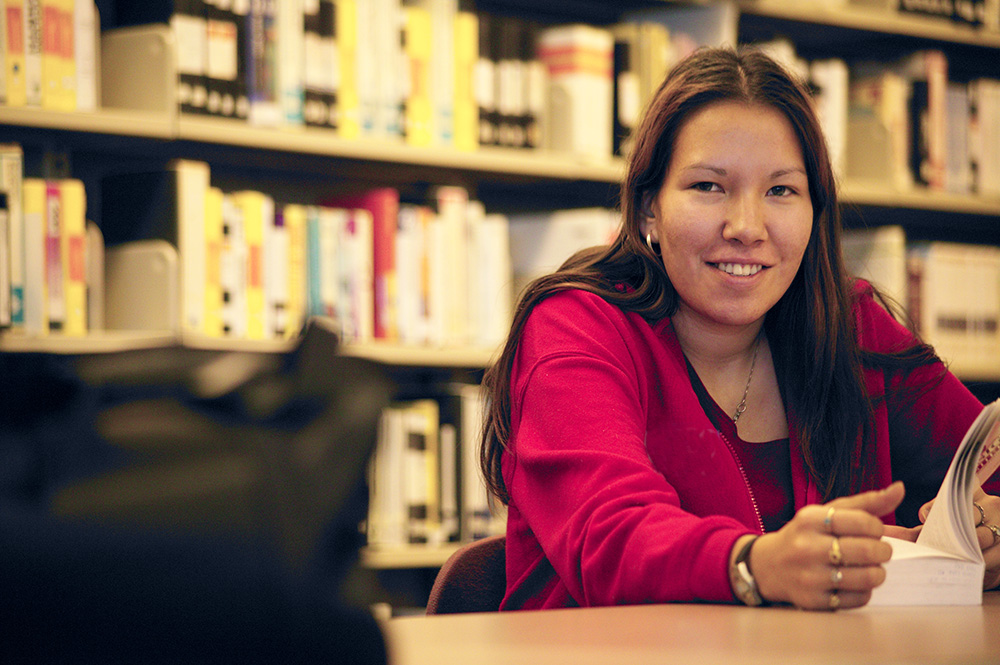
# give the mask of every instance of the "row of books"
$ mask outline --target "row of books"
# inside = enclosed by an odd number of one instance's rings
[[[99,22],[94,0],[3,0],[0,16],[0,43],[3,57],[0,69],[0,104],[15,107],[37,107],[63,111],[92,111],[98,107]]]
[[[845,259],[851,271],[876,285],[901,307],[917,332],[928,342],[960,377],[995,377],[1000,371],[1000,247],[933,241],[909,241],[902,227],[888,226],[873,229],[857,229],[846,232],[843,245]]]
[[[16,334],[43,336],[52,333],[83,335],[89,330],[155,330],[234,339],[281,339],[297,335],[308,316],[321,316],[335,320],[345,342],[366,342],[375,339],[414,345],[497,347],[510,326],[513,281],[507,216],[488,213],[460,187],[437,187],[429,201],[400,201],[398,191],[388,187],[329,197],[319,203],[275,201],[272,195],[251,189],[227,191],[213,184],[208,163],[177,159],[158,169],[109,174],[100,181],[102,208],[96,224],[86,225],[86,194],[81,180],[24,178],[21,146],[0,145],[0,271],[0,325]]]
[[[814,85],[818,111],[837,172],[853,179],[876,182],[899,191],[921,188],[966,196],[1000,197],[1000,80],[983,77],[960,81],[950,79],[948,57],[941,49],[918,50],[894,62],[857,61],[850,64],[838,59],[805,62],[797,56],[794,46],[784,39],[762,45]]]
[[[479,386],[468,384],[448,385],[444,393],[436,396],[392,404],[383,411],[376,450],[369,467],[369,511],[366,527],[368,545],[374,547],[396,547],[411,544],[437,545],[450,542],[469,541],[504,531],[503,515],[492,509],[478,463],[479,435],[482,427],[484,399]]]
[[[942,2],[938,0],[898,0],[897,8],[900,13],[936,17],[949,22],[995,31],[1000,30],[1000,4],[994,0],[951,0],[947,2]]]
[[[627,15],[621,30],[579,24],[550,26],[511,16],[482,12],[456,0],[255,0],[243,4],[208,0],[162,0],[119,8],[115,26],[102,34],[102,94],[107,104],[128,107],[146,105],[153,55],[169,49],[165,64],[174,75],[176,90],[167,98],[183,111],[244,119],[260,125],[330,127],[345,137],[389,137],[417,145],[445,145],[469,150],[481,145],[552,149],[605,159],[614,153],[615,114],[621,126],[632,127],[641,107],[672,62],[705,41],[722,43],[720,37],[692,35],[686,26],[729,26],[735,44],[735,10],[721,13],[717,7],[674,8]],[[641,38],[627,27],[641,23],[658,32],[654,42]],[[615,70],[615,38],[621,43],[620,71]]]
[[[20,145],[0,144],[0,328],[40,336],[52,331],[71,336],[85,335],[91,326],[89,301],[93,287],[100,285],[101,279],[95,267],[100,257],[100,241],[93,248],[96,228],[86,223],[86,195],[83,183],[76,179],[23,178],[23,153]]]

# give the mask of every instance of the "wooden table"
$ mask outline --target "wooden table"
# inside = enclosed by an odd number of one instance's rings
[[[959,607],[866,608],[832,613],[806,612],[784,607],[750,609],[742,606],[677,604],[501,613],[403,617],[386,621],[384,628],[390,650],[390,665],[502,665],[679,664],[692,665],[751,664],[772,665],[853,664],[895,665],[940,663],[1000,665],[1000,592],[985,593],[983,606]]]

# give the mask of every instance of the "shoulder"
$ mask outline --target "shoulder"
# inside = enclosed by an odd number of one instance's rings
[[[519,354],[523,360],[531,359],[538,360],[551,355],[580,354],[604,357],[630,355],[638,348],[648,346],[653,328],[638,314],[626,311],[594,293],[580,289],[568,289],[554,294],[537,304],[529,315],[519,341]]]

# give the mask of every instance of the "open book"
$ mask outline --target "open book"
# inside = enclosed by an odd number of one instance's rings
[[[981,605],[984,562],[975,531],[974,509],[972,503],[975,490],[1000,466],[1000,399],[986,406],[968,430],[955,455],[916,543],[891,537],[883,538],[893,546],[892,558],[885,566],[887,574],[885,582],[874,591],[869,605]]]

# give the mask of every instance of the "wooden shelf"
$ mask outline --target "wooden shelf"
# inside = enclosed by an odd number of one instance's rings
[[[442,566],[447,560],[461,546],[459,542],[435,546],[402,546],[390,548],[386,547],[366,547],[362,549],[360,560],[362,566],[371,569],[393,569],[434,568]]]
[[[896,191],[889,185],[881,183],[847,180],[840,185],[840,203],[868,206],[903,208],[965,214],[1000,216],[1000,199],[990,199],[919,189],[904,191]]]
[[[624,161],[620,159],[582,160],[571,155],[535,150],[523,150],[486,147],[471,151],[462,151],[452,148],[411,146],[399,140],[364,138],[344,139],[334,131],[317,128],[299,127],[266,128],[228,119],[180,115],[177,120],[176,139],[208,144],[271,150],[282,152],[458,170],[473,172],[534,177],[555,180],[580,180],[613,183],[619,182],[624,174]]]
[[[906,14],[892,10],[882,10],[845,3],[837,5],[815,2],[802,2],[794,3],[787,0],[738,0],[739,10],[744,14],[828,26],[934,40],[944,42],[1000,49],[1000,34],[935,18]]]
[[[62,112],[33,107],[16,107],[0,106],[0,125],[5,125],[39,129],[112,135],[163,140],[170,140],[175,136],[174,119],[171,114],[117,109],[104,109],[93,112]]]
[[[374,342],[365,344],[345,344],[342,348],[346,355],[373,360],[391,365],[466,368],[484,368],[490,365],[499,353],[499,349],[429,347],[387,344]]]
[[[225,339],[194,335],[184,335],[167,331],[100,331],[81,336],[67,336],[56,334],[44,336],[32,336],[8,333],[0,335],[0,351],[24,353],[45,353],[67,355],[98,353],[108,353],[179,345],[191,348],[217,351],[266,352],[283,352],[292,348],[295,340],[247,340]]]

